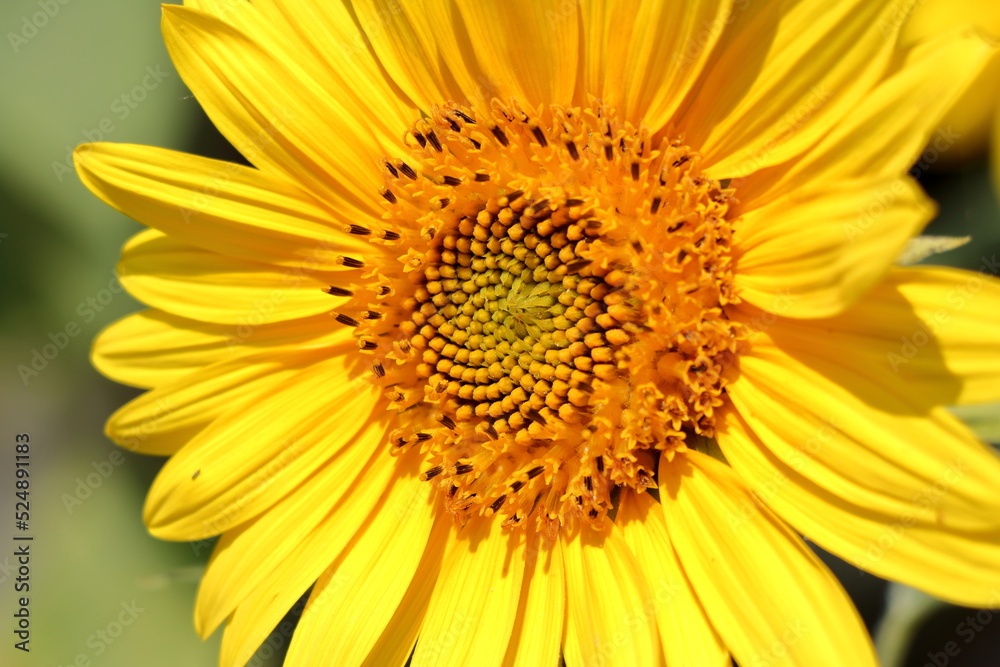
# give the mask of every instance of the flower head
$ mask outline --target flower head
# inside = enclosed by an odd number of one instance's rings
[[[313,586],[288,656],[289,664],[524,664],[729,664],[873,664],[871,645],[843,590],[795,532],[870,571],[966,604],[984,600],[1000,580],[999,463],[942,405],[995,399],[1000,394],[997,328],[976,320],[984,312],[999,312],[1000,285],[990,278],[951,270],[891,267],[934,209],[905,171],[940,119],[991,53],[975,34],[954,34],[897,52],[900,8],[889,2],[472,2],[427,0],[413,3],[200,0],[164,10],[165,37],[177,68],[216,125],[254,166],[229,164],[154,148],[97,144],[76,153],[81,178],[98,196],[150,227],[126,244],[121,270],[125,288],[153,308],[109,327],[95,344],[94,363],[113,379],[151,389],[110,418],[109,436],[141,452],[172,455],[150,492],[144,517],[155,536],[193,541],[221,534],[199,592],[195,623],[206,635],[226,620],[222,664],[242,665],[295,601]]]

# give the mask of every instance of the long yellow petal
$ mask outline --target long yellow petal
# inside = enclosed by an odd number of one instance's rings
[[[709,620],[690,582],[684,574],[668,535],[662,509],[650,495],[626,491],[622,495],[615,523],[620,526],[624,540],[633,553],[647,584],[649,600],[646,610],[650,619],[655,618],[659,631],[661,644],[667,665],[697,665],[701,667],[729,667],[731,663],[729,654]]]
[[[293,551],[298,549],[308,537],[330,513],[331,507],[337,507],[343,498],[357,487],[359,479],[366,468],[385,463],[379,458],[385,453],[372,447],[384,434],[385,427],[371,422],[344,451],[324,464],[293,493],[287,495],[256,519],[225,532],[218,540],[199,588],[195,611],[195,625],[201,637],[207,637],[256,589],[261,586]]]
[[[375,465],[366,467],[353,486],[331,509],[323,520],[259,585],[253,588],[231,616],[224,632],[220,657],[220,667],[244,667],[257,648],[293,605],[338,557],[362,527],[372,520],[396,485],[405,483],[405,478],[419,474],[418,450],[412,450],[396,461],[397,466]],[[370,444],[376,452],[376,457],[389,457],[388,447],[376,447],[385,443],[385,437],[370,431],[358,444]]]
[[[901,386],[894,392],[865,369],[841,358],[826,355],[821,345],[785,350],[761,339],[740,360],[740,378],[727,387],[733,404],[763,443],[800,473],[836,495],[887,516],[913,515],[915,520],[935,524],[942,530],[1000,530],[1000,460],[942,408],[932,409],[909,396]],[[944,489],[933,504],[915,503],[915,499],[943,485]],[[952,482],[958,474],[961,484]],[[807,386],[808,400],[802,398]]]
[[[439,578],[430,599],[412,661],[413,667],[478,666],[501,665],[509,643],[521,594],[525,563],[525,541],[523,532],[503,532],[499,521],[476,516],[471,518],[461,531],[452,535]]]
[[[405,2],[387,10],[386,5],[375,0],[353,0],[352,4],[357,16],[358,22],[380,62],[394,82],[422,109],[427,110],[433,105],[440,105],[450,101],[461,101],[463,96],[450,77],[449,69],[440,54],[436,38],[437,32],[421,2]]]
[[[331,284],[348,282],[342,274],[308,272],[299,267],[282,268],[234,259],[186,244],[155,230],[147,230],[136,235],[124,247],[118,270],[122,284],[128,292],[144,303],[181,317],[220,324],[253,326],[314,316],[333,311],[344,298],[331,296],[322,290]]]
[[[653,603],[647,583],[635,558],[622,538],[620,529],[609,521],[601,532],[586,526],[576,532],[560,536],[566,579],[567,624],[564,654],[567,667],[579,667],[596,664],[613,666],[658,665],[662,660],[654,616],[650,612]]]
[[[565,583],[561,549],[537,531],[529,531],[527,536],[526,561],[523,590],[510,643],[503,663],[503,667],[554,667],[560,664],[560,658],[566,610]]]
[[[605,2],[609,16],[603,89],[599,92],[587,90],[618,110],[619,117],[636,123],[642,121],[655,131],[663,127],[678,108],[702,69],[723,31],[733,5],[732,0],[688,0],[682,3],[671,0],[644,0],[631,7]]]
[[[342,357],[315,364],[290,380],[286,386],[258,399],[251,412],[215,422],[199,434],[161,469],[148,494],[144,514],[146,524],[154,535],[167,539],[195,540],[216,535],[257,515],[293,489],[328,460],[340,454],[364,425],[380,397],[365,376],[348,376]]]
[[[835,577],[788,527],[758,503],[728,466],[694,450],[668,461],[662,456],[659,475],[661,498],[670,540],[714,627],[739,665],[761,664],[814,667],[876,664],[875,653],[859,616]]]
[[[169,5],[163,7],[163,35],[174,65],[218,129],[254,166],[286,175],[340,210],[349,211],[351,206],[368,215],[378,215],[378,189],[382,179],[376,165],[383,151],[369,127],[364,126],[362,110],[337,100],[294,64],[295,59],[281,59],[229,24],[203,11]]]
[[[558,0],[485,0],[481,2],[454,2],[450,0],[424,0],[423,6],[431,23],[437,27],[435,34],[441,55],[466,99],[480,109],[488,109],[492,97],[507,100],[513,97],[531,108],[541,103],[564,104],[572,101],[576,87],[580,37],[577,3]]]
[[[81,146],[74,155],[78,173],[85,185],[105,202],[132,218],[184,242],[206,250],[250,261],[317,269],[334,264],[338,255],[367,253],[372,248],[362,237],[350,235],[346,230],[357,219],[348,219],[322,207],[288,180],[252,168],[154,147],[100,143]],[[369,226],[378,224],[374,218]]]
[[[933,217],[934,207],[914,181],[907,178],[845,181],[797,191],[744,215],[736,231],[744,253],[738,260],[735,285],[741,298],[763,308],[787,317],[804,318],[830,317],[848,308],[884,276],[904,246]]]
[[[863,176],[872,178],[897,176],[910,168],[928,143],[937,151],[947,150],[954,140],[939,123],[996,50],[975,32],[942,36],[913,48],[898,68],[855,104],[851,111],[811,148],[790,163],[763,170],[739,184],[740,199],[749,207],[817,181],[835,181]]]
[[[951,488],[962,484],[962,478],[970,472],[959,455],[952,459],[954,468],[934,484],[915,491],[910,500],[910,510],[900,507],[898,513],[889,513],[831,491],[815,481],[799,462],[813,448],[822,446],[818,439],[776,444],[773,439],[762,441],[735,412],[728,416],[719,435],[720,444],[728,459],[755,494],[798,530],[818,544],[858,567],[883,577],[903,582],[954,603],[971,607],[994,606],[997,602],[996,591],[1000,589],[1000,530],[972,532],[946,528],[934,520],[920,518],[925,508],[946,510],[947,498]],[[784,458],[788,449],[797,448],[799,458]]]
[[[324,315],[314,318],[259,326],[243,325],[213,325],[178,317],[158,310],[147,310],[126,317],[110,325],[99,334],[94,343],[92,362],[102,374],[118,382],[144,388],[160,387],[171,384],[200,368],[251,353],[264,351],[293,352],[289,348],[312,347],[318,345],[333,345],[351,340],[353,331],[345,327],[331,328],[329,317]]]
[[[711,61],[681,122],[688,142],[704,152],[709,175],[718,178],[743,176],[800,154],[848,115],[886,71],[893,53],[898,23],[890,19],[898,10],[895,2],[863,0],[833,3],[822,0],[801,0],[791,3],[737,3],[733,24],[720,44],[719,56]]]
[[[109,438],[127,449],[145,454],[170,455],[175,453],[206,426],[227,413],[243,410],[249,400],[267,393],[301,371],[305,367],[324,358],[327,348],[314,350],[289,352],[285,354],[264,353],[239,357],[233,360],[222,361],[191,373],[169,384],[163,385],[138,397],[115,412],[107,423],[106,432]]]
[[[948,405],[1000,401],[1000,283],[996,278],[980,273],[941,267],[892,268],[884,280],[855,305],[837,317],[811,321],[778,319],[765,313],[747,312],[740,317],[764,327],[776,345],[789,352],[798,351],[825,356],[831,363],[875,380],[888,391],[917,405]],[[987,259],[983,271],[995,273],[1000,266]],[[775,312],[781,312],[781,296]]]
[[[289,667],[309,667],[318,663],[348,667],[362,664],[397,610],[416,573],[429,539],[442,539],[446,534],[448,518],[439,511],[439,500],[433,488],[416,475],[398,483],[382,504],[376,516],[368,522],[335,562],[316,583],[295,632],[285,663]]]

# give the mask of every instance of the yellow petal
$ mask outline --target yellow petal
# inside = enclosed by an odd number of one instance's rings
[[[722,32],[732,8],[732,0],[688,0],[682,3],[671,0],[644,0],[632,6],[620,6],[616,3],[604,3],[608,17],[606,38],[604,85],[602,89],[585,91],[598,96],[611,107],[616,108],[620,117],[635,123],[642,121],[649,127],[657,130],[667,124],[700,73]]]
[[[144,388],[158,387],[174,383],[190,373],[203,367],[254,352],[269,351],[289,352],[288,347],[313,347],[317,345],[333,345],[350,341],[353,333],[348,327],[331,328],[329,317],[324,315],[314,318],[259,326],[243,325],[212,325],[179,317],[155,310],[148,310],[128,316],[104,329],[95,340],[91,361],[102,374],[118,382]]]
[[[308,0],[258,0],[254,2],[233,2],[229,0],[187,0],[184,5],[208,12],[247,35],[286,66],[301,69],[304,75],[301,81],[311,83],[354,112],[353,122],[365,124],[381,145],[394,144],[403,130],[419,116],[416,107],[402,96],[385,74],[378,59],[366,42],[364,33],[354,21],[346,2],[312,2]]]
[[[504,667],[554,667],[560,664],[561,647],[566,610],[565,584],[561,550],[537,531],[528,531],[527,558],[525,567],[524,586],[510,643],[503,663]]]
[[[401,667],[407,665],[418,636],[419,630],[427,609],[427,604],[440,573],[441,563],[448,540],[449,530],[442,530],[441,534],[437,532],[429,539],[422,559],[401,602],[376,643],[369,653],[364,663],[364,667]]]
[[[888,390],[879,377],[845,359],[827,354],[818,340],[808,348],[782,349],[760,338],[740,360],[740,378],[727,387],[732,403],[756,434],[783,461],[796,463],[798,472],[839,497],[888,516],[914,515],[915,520],[936,524],[940,530],[1000,530],[1000,461],[942,408],[931,410],[904,392]],[[946,487],[934,504],[915,504],[914,499],[944,483]],[[960,472],[961,484],[947,482]]]
[[[425,0],[424,6],[431,23],[435,26],[438,48],[465,97],[480,109],[488,109],[490,100],[495,97],[505,100],[514,97],[524,104],[532,107],[541,103],[566,103],[572,101],[576,85],[579,48],[579,21],[576,3],[559,0],[491,0],[455,3],[448,0]]]
[[[926,406],[992,402],[1000,399],[1000,282],[989,275],[942,267],[909,267],[891,269],[886,278],[853,307],[833,318],[811,321],[791,321],[748,312],[739,317],[765,327],[775,343],[783,349],[824,355],[831,363],[877,380],[886,389],[898,397]],[[984,258],[983,272],[995,273],[1000,266]]]
[[[281,268],[234,259],[188,245],[153,229],[135,235],[124,247],[119,268],[121,283],[130,294],[149,305],[181,317],[220,324],[256,326],[328,313],[343,302],[343,298],[330,296],[322,290],[334,282],[348,282],[341,274],[305,272],[301,267]]]
[[[320,347],[317,351],[291,352],[284,354],[264,353],[244,356],[214,364],[188,374],[177,380],[141,395],[118,410],[109,420],[106,427],[107,436],[126,449],[146,454],[171,456],[210,423],[228,413],[243,410],[248,402],[259,396],[265,395],[298,373],[302,368],[323,358],[327,350]]]
[[[305,541],[328,516],[332,507],[337,507],[346,494],[351,493],[357,486],[363,470],[370,466],[384,465],[383,452],[375,447],[384,434],[385,427],[372,422],[359,434],[354,443],[322,466],[293,493],[288,494],[255,520],[236,527],[224,533],[218,540],[199,588],[195,611],[195,625],[201,637],[207,637],[256,589],[264,584],[284,560]],[[261,545],[269,545],[265,551]]]
[[[421,2],[401,3],[388,12],[384,4],[375,0],[354,0],[352,4],[360,24],[380,62],[394,82],[422,109],[426,110],[449,101],[460,101],[463,96],[455,85],[449,83],[449,70],[440,55],[435,36],[437,32]]]
[[[439,578],[432,593],[412,660],[413,667],[476,666],[501,665],[510,640],[520,597],[525,566],[525,541],[523,531],[503,531],[499,521],[476,516],[470,519],[461,531],[451,536]]]
[[[644,608],[650,620],[655,619],[659,629],[661,644],[667,665],[697,665],[701,667],[728,667],[731,663],[729,654],[710,622],[690,582],[684,574],[668,535],[661,507],[650,495],[626,491],[622,495],[615,523],[620,526],[624,540],[633,553],[646,581],[648,602]]]
[[[564,656],[567,667],[579,667],[596,664],[613,666],[656,665],[662,661],[657,633],[656,620],[648,611],[649,590],[638,563],[623,540],[619,528],[607,520],[604,530],[598,531],[586,526],[570,535],[564,530],[560,539],[566,576],[567,620]]]
[[[367,215],[378,215],[378,188],[383,182],[375,163],[382,151],[368,126],[363,125],[364,110],[337,100],[295,64],[295,59],[280,59],[236,28],[205,12],[167,4],[163,8],[163,36],[174,65],[220,132],[255,166],[289,176],[306,189],[347,213],[352,206]]]
[[[412,450],[395,461],[395,465],[375,465],[364,468],[351,489],[333,506],[320,524],[258,585],[251,589],[230,618],[223,636],[219,667],[244,667],[257,648],[293,605],[342,553],[361,527],[372,521],[393,488],[406,478],[418,475],[418,450]],[[389,456],[388,447],[376,447],[385,444],[384,432],[380,436],[372,430],[358,440],[359,445],[372,445],[376,458]]]
[[[746,214],[736,230],[745,253],[738,261],[735,284],[740,297],[758,306],[787,317],[806,318],[829,317],[842,311],[855,302],[883,276],[906,244],[933,216],[933,206],[913,180],[892,178],[876,180],[857,180],[823,185],[797,191]]]
[[[712,60],[682,121],[688,143],[703,150],[709,175],[718,178],[741,176],[799,155],[849,114],[885,72],[893,52],[899,22],[890,19],[898,10],[895,2],[862,0],[832,3],[821,0],[803,0],[793,3],[748,3],[736,9],[734,23],[720,45],[719,57]]]
[[[436,490],[416,476],[400,481],[382,504],[374,519],[367,523],[315,585],[296,629],[285,663],[289,667],[325,664],[347,667],[362,664],[397,610],[418,569],[429,540],[443,540],[447,534],[449,518],[441,514]],[[436,515],[438,528],[434,530]]]
[[[729,467],[694,450],[668,461],[662,456],[659,475],[661,500],[671,543],[709,618],[736,661],[743,665],[763,664],[812,667],[877,664],[874,652],[861,620],[835,577],[791,530],[753,498]]]
[[[218,534],[259,514],[290,491],[328,460],[341,454],[364,425],[380,397],[366,377],[347,374],[342,352],[334,358],[315,364],[289,380],[288,384],[264,396],[258,396],[252,411],[220,419],[200,433],[161,469],[147,497],[144,518],[152,534],[165,539],[201,539]]]
[[[740,199],[749,207],[817,181],[836,181],[864,176],[870,178],[897,176],[910,168],[928,143],[938,151],[945,150],[956,140],[946,129],[937,136],[943,116],[972,81],[995,50],[978,34],[965,33],[944,36],[912,48],[901,66],[855,104],[851,111],[816,144],[794,161],[754,174],[739,185]]]
[[[338,255],[366,253],[371,248],[363,238],[345,233],[350,223],[321,207],[289,181],[252,168],[153,147],[103,143],[82,145],[74,154],[78,172],[85,185],[105,202],[127,215],[176,239],[203,249],[249,261],[314,268],[332,264]]]
[[[817,439],[778,444],[772,439],[763,442],[736,413],[729,414],[718,438],[728,459],[755,494],[798,530],[818,544],[858,567],[883,577],[903,582],[956,604],[979,607],[996,605],[995,591],[1000,590],[1000,531],[975,532],[946,529],[932,520],[918,519],[924,507],[945,509],[946,498],[953,483],[960,486],[967,471],[958,455],[953,460],[955,468],[935,483],[914,492],[909,510],[900,507],[898,513],[885,513],[851,497],[844,497],[818,484],[799,462],[810,455],[810,449],[822,446]],[[797,454],[787,455],[788,450],[794,448]]]

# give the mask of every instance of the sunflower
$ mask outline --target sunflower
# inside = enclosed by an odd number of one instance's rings
[[[213,122],[253,166],[235,165],[153,147],[97,144],[77,149],[82,181],[105,202],[150,227],[127,242],[119,270],[127,291],[152,307],[106,328],[94,345],[94,364],[111,379],[150,390],[111,416],[109,437],[138,452],[171,456],[151,488],[144,518],[154,536],[178,541],[219,537],[197,596],[195,627],[206,637],[224,623],[221,665],[242,666],[298,599],[309,592],[286,659],[289,665],[633,665],[869,665],[875,660],[865,629],[841,586],[800,535],[866,570],[961,604],[986,604],[1000,583],[1000,466],[995,456],[940,406],[1000,399],[1000,283],[979,273],[892,265],[935,210],[905,170],[992,51],[976,34],[955,32],[898,51],[896,35],[906,13],[892,1],[421,1],[197,0],[164,8],[163,34],[176,67]]]

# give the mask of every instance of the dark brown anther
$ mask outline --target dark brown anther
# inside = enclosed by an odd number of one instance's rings
[[[473,465],[465,463],[466,464],[457,464],[454,468],[454,474],[459,475],[466,474],[470,472],[474,469]]]
[[[480,182],[486,182],[490,180],[489,174],[483,173],[475,173],[475,181]]]
[[[342,264],[347,267],[352,268],[362,268],[365,266],[364,262],[355,258],[347,257],[346,256],[342,258]]]
[[[363,340],[359,342],[359,349],[369,351],[378,348],[377,343],[371,340]]]
[[[349,225],[349,233],[355,235],[367,235],[371,234],[371,230],[367,228],[360,225],[354,224]]]
[[[633,240],[632,243],[632,247],[638,252],[642,252],[643,250],[643,246],[640,240]]]
[[[691,159],[687,156],[682,156],[682,157],[674,161],[672,164],[673,167],[679,167],[690,160]]]
[[[656,214],[660,207],[662,202],[660,197],[654,197],[652,200],[650,210],[652,214]]]
[[[583,199],[572,198],[568,199],[564,202],[564,206],[569,207],[580,206],[586,203]]]
[[[573,160],[579,160],[579,152],[574,142],[570,141],[566,143],[566,147],[570,155]]]
[[[685,221],[682,220],[674,225],[671,226],[667,228],[667,233],[671,233],[675,232],[685,225]]]
[[[456,426],[454,420],[450,417],[446,415],[442,415],[438,420],[440,423],[450,430],[455,430]]]
[[[490,506],[490,508],[493,512],[497,512],[502,507],[505,502],[507,498],[506,494],[499,496]]]
[[[521,190],[518,190],[507,194],[507,198],[508,204],[512,203],[521,197],[525,192]]]
[[[427,140],[421,133],[414,131],[413,135],[416,139],[421,147],[422,148],[426,147]]]
[[[584,476],[584,485],[588,492],[593,492],[593,480],[591,476]]]
[[[538,466],[528,471],[527,476],[530,479],[532,479],[543,473],[545,469],[543,466]]]
[[[335,286],[329,286],[322,291],[333,296],[348,297],[353,296],[353,292],[347,289],[341,287]]]
[[[633,180],[639,180],[640,172],[640,166],[638,162],[633,162],[631,165],[631,176]]]
[[[599,515],[599,513],[597,509],[592,509],[588,512],[588,516],[592,519],[596,519]]]
[[[476,124],[476,120],[468,115],[462,111],[458,109],[453,109],[453,113],[467,123],[472,124]]]
[[[547,139],[543,131],[540,127],[532,127],[532,133],[538,143],[543,147],[547,147],[548,143]]]
[[[461,131],[461,127],[455,122],[455,120],[449,117],[445,117],[452,131],[457,133]]]
[[[393,241],[400,239],[400,234],[394,231],[388,230],[382,231],[382,237],[384,240]]]
[[[595,464],[598,472],[603,473],[605,469],[605,465],[603,456],[599,456],[595,458]]]
[[[499,438],[499,434],[495,428],[492,424],[488,424],[485,429],[486,433],[490,436],[491,439],[495,440]]]
[[[368,311],[363,311],[365,319],[370,320],[377,320],[382,318],[382,314],[377,311],[367,310]]]
[[[450,199],[448,198],[441,198],[439,201],[440,208],[443,209],[447,208],[450,204]]]
[[[439,465],[431,468],[421,474],[421,478],[423,481],[427,481],[435,477],[443,472],[443,467]]]
[[[359,322],[353,318],[345,314],[341,313],[335,316],[336,321],[347,326],[355,327],[358,326]]]
[[[578,259],[574,260],[566,265],[566,269],[567,273],[576,273],[592,263],[593,260],[589,259]]]
[[[440,142],[433,130],[428,133],[427,138],[430,143],[435,150],[440,153],[443,150]]]
[[[495,126],[490,128],[490,130],[493,135],[501,145],[505,147],[509,146],[509,139],[501,128]]]
[[[685,249],[681,249],[678,253],[678,262],[683,262],[684,260],[688,255],[687,251]]]
[[[407,164],[405,162],[400,163],[399,171],[412,180],[416,180],[417,176],[416,172]]]
[[[543,425],[547,423],[545,419],[537,410],[533,409],[529,409],[525,415],[529,419],[539,424]]]
[[[583,502],[583,497],[578,495],[573,497],[575,501],[578,506],[582,506]]]
[[[605,146],[605,156],[607,161],[613,161],[613,148],[610,144]]]
[[[523,482],[518,480],[511,484],[511,491],[515,493],[519,491],[526,484]]]
[[[458,486],[451,485],[448,492],[448,496],[449,498],[453,498],[456,494],[458,490]]]
[[[432,438],[431,434],[424,432],[419,432],[415,434],[416,439],[421,442],[426,441]]]
[[[477,141],[477,140],[470,137],[469,140],[472,144],[475,150],[480,150],[482,146],[481,142]]]
[[[398,178],[398,172],[394,166],[390,162],[385,162],[384,165],[393,178]]]
[[[398,201],[396,197],[392,191],[387,189],[383,189],[380,193],[383,198],[386,199],[389,203],[394,204]]]
[[[381,362],[377,362],[372,366],[372,370],[377,378],[383,378],[385,375],[385,371],[384,367]]]
[[[461,179],[453,176],[443,176],[443,184],[450,186],[457,186],[462,183]]]
[[[392,292],[392,288],[387,285],[379,285],[376,290],[376,294],[379,296],[386,296]]]

